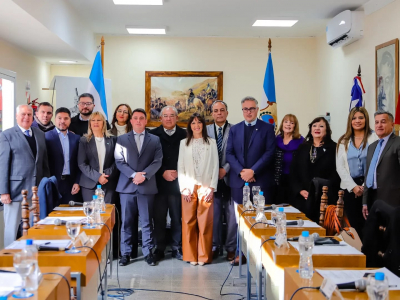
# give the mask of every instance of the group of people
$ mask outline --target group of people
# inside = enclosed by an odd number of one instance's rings
[[[228,260],[234,265],[239,261],[235,253],[237,246],[237,205],[242,203],[244,185],[259,186],[268,203],[289,203],[303,211],[318,197],[322,185],[329,185],[329,201],[336,201],[339,187],[345,190],[345,211],[353,227],[361,234],[364,220],[368,214],[368,210],[376,199],[381,199],[396,207],[400,201],[400,188],[395,179],[400,175],[400,140],[393,132],[393,116],[387,112],[375,112],[375,132],[370,129],[368,112],[363,107],[351,109],[346,132],[336,144],[332,139],[329,123],[322,117],[314,119],[305,138],[299,134],[299,123],[295,115],[289,114],[284,117],[276,133],[273,126],[258,119],[258,101],[252,97],[246,97],[240,102],[244,120],[234,126],[228,122],[228,105],[222,101],[215,101],[211,108],[214,123],[207,125],[203,117],[195,112],[190,118],[186,130],[177,126],[178,112],[175,106],[164,106],[160,112],[161,126],[147,130],[147,113],[141,108],[132,110],[128,104],[117,105],[110,125],[102,114],[94,111],[95,104],[92,94],[85,93],[79,96],[79,114],[72,118],[69,109],[62,107],[57,109],[52,124],[53,106],[46,102],[40,103],[34,117],[31,106],[19,104],[16,114],[17,126],[0,133],[0,194],[4,209],[6,246],[15,240],[21,219],[21,190],[52,182],[57,188],[60,196],[56,203],[91,201],[97,185],[101,185],[105,193],[105,202],[114,204],[119,208],[121,221],[120,265],[127,266],[136,247],[139,217],[142,231],[142,250],[146,262],[152,266],[164,258],[167,245],[166,223],[168,211],[171,219],[171,239],[172,257],[196,265],[208,264],[219,255],[222,244],[222,219],[226,221],[226,238],[224,242]]]

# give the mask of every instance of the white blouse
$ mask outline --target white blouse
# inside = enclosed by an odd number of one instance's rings
[[[105,157],[106,148],[105,145],[104,137],[98,138],[100,137],[95,137],[97,151],[98,155],[99,165],[99,173],[103,174],[103,169]]]
[[[195,176],[197,181],[201,183],[202,173],[202,168],[204,161],[206,150],[206,146],[203,138],[199,138],[197,139],[192,139],[193,146],[192,147],[192,151],[194,167]]]

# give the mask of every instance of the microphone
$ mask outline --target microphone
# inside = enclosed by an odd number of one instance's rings
[[[47,246],[43,246],[39,245],[38,247],[38,251],[64,251],[67,249],[63,247],[57,247]]]
[[[70,202],[69,200],[69,206],[73,207],[74,206],[83,206],[83,203],[81,202],[76,202],[71,200]]]
[[[338,289],[349,289],[356,290],[360,292],[364,292],[366,289],[367,284],[366,280],[362,279],[360,279],[353,282],[344,283],[340,284],[337,284]]]
[[[300,219],[296,221],[287,221],[286,225],[288,226],[289,225],[293,225],[298,226],[300,227],[304,225],[304,220]]]
[[[58,226],[65,225],[66,225],[67,221],[59,219],[55,219],[54,221],[54,225]]]

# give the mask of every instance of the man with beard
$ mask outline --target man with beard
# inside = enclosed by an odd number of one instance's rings
[[[55,126],[52,122],[51,119],[53,115],[53,106],[48,102],[41,102],[43,103],[39,103],[36,113],[34,116],[34,120],[31,126],[34,127],[38,128],[44,132],[50,131],[51,130],[55,128]]]
[[[88,93],[84,93],[79,96],[78,105],[79,111],[80,113],[71,119],[71,124],[69,130],[77,135],[82,136],[87,133],[88,127],[88,121],[95,107],[93,94]],[[107,128],[108,130],[111,128],[107,120]]]

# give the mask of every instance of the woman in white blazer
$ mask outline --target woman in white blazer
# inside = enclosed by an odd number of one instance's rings
[[[336,164],[337,172],[341,179],[341,183],[340,187],[344,190],[344,206],[345,212],[349,220],[350,224],[357,232],[362,240],[362,233],[365,221],[362,214],[362,197],[364,189],[364,175],[366,172],[366,164],[367,150],[369,145],[378,139],[376,135],[369,126],[369,116],[367,110],[363,107],[355,107],[350,112],[348,117],[346,133],[338,139]]]
[[[199,114],[195,113],[189,118],[187,129],[187,138],[181,141],[180,146],[178,164],[178,178],[180,190],[182,197],[182,244],[183,260],[189,262],[193,265],[202,265],[212,262],[213,209],[213,196],[218,184],[219,166],[219,162],[217,146],[215,140],[208,137],[205,120]]]

